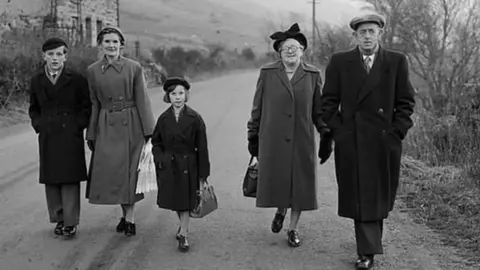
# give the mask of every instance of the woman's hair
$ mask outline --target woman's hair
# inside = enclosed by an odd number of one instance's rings
[[[170,93],[172,92],[165,92],[163,99],[164,102],[167,103],[171,103],[170,97]],[[190,93],[188,89],[187,91],[185,88],[185,102],[188,102]]]
[[[113,33],[118,35],[120,42],[121,46],[124,46],[125,44],[125,40],[123,34],[118,30],[114,28],[111,28],[107,27],[100,31],[97,37],[97,44],[100,45],[103,41],[103,37],[107,34],[109,34]]]

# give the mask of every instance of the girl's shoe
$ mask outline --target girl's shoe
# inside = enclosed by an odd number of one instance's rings
[[[178,249],[182,252],[187,252],[189,249],[189,245],[188,241],[186,237],[182,235],[179,235],[178,244]]]
[[[136,225],[133,223],[126,221],[125,222],[125,230],[124,232],[125,236],[132,236],[136,235]]]
[[[75,226],[65,226],[63,230],[63,234],[64,238],[69,239],[75,237],[77,231],[77,227]]]
[[[301,242],[299,238],[298,231],[294,230],[289,230],[287,233],[287,237],[288,243],[290,247],[296,247],[300,246]]]
[[[59,223],[58,221],[54,229],[54,231],[55,235],[59,235],[59,236],[63,235],[64,223],[63,221],[59,221]]]
[[[178,228],[176,235],[176,240],[180,240],[180,232],[181,228],[179,225]]]
[[[124,232],[125,230],[126,221],[124,217],[122,217],[116,228],[116,231],[120,233],[120,232]]]
[[[271,225],[271,229],[273,233],[278,233],[282,230],[283,226],[283,224],[285,217],[286,213],[278,213],[278,211],[275,215]]]

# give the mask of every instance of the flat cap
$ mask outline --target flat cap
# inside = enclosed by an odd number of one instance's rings
[[[53,37],[48,39],[43,43],[42,47],[42,51],[45,52],[51,50],[56,49],[62,46],[64,46],[67,48],[68,48],[67,43],[62,39],[57,37]]]
[[[384,17],[382,15],[374,13],[369,13],[371,14],[367,14],[360,16],[354,17],[350,22],[349,24],[350,28],[356,31],[359,26],[360,25],[366,23],[374,23],[380,26],[380,28],[384,28],[386,21]]]
[[[190,89],[190,85],[188,81],[186,79],[178,77],[170,77],[172,78],[167,78],[163,86],[164,91],[168,93],[172,92],[175,88],[175,87],[179,85],[183,86],[186,90],[188,90]]]

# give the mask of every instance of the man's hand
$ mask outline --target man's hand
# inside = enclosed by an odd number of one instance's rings
[[[320,164],[324,164],[329,158],[330,157],[332,152],[333,152],[333,140],[330,132],[327,132],[322,134],[320,141],[318,156],[320,159]]]

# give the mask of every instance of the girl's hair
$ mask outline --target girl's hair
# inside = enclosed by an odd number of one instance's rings
[[[171,103],[170,94],[170,92],[165,92],[163,99],[164,102],[167,103]],[[188,89],[187,91],[185,88],[185,102],[188,102],[190,93]]]
[[[125,39],[123,35],[120,30],[112,27],[106,27],[99,32],[97,36],[97,44],[99,45],[102,43],[103,39],[103,38],[106,34],[110,34],[113,33],[118,35],[119,37],[120,42],[121,46],[124,46],[125,44]]]

